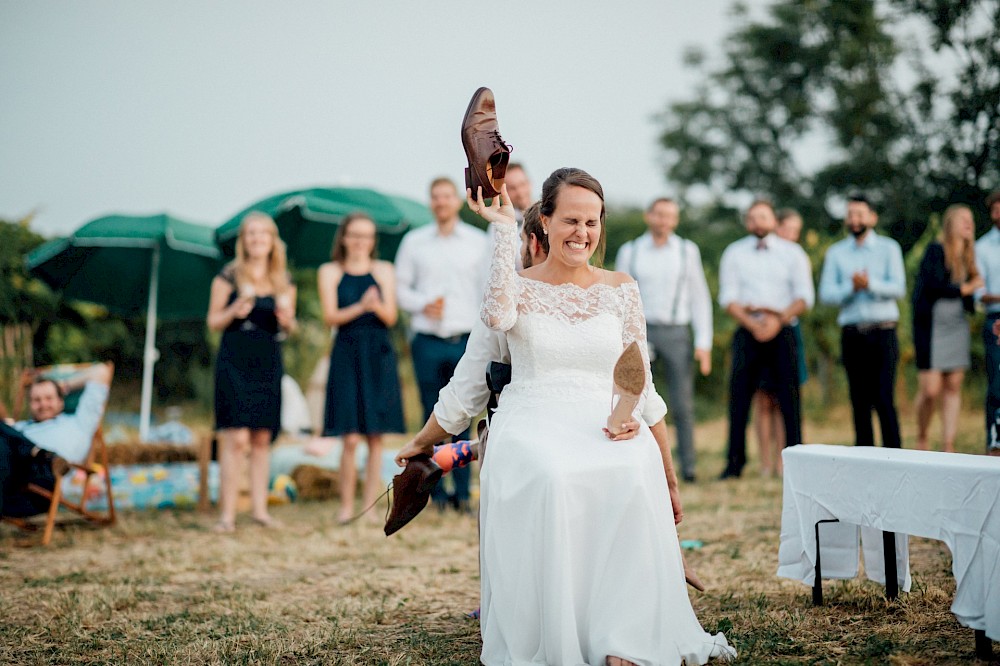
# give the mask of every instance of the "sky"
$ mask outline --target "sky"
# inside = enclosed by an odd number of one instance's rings
[[[669,0],[472,3],[456,0],[296,0],[275,3],[256,0],[89,0],[0,0],[0,219],[17,220],[33,213],[32,229],[47,236],[66,235],[90,219],[113,212],[142,215],[164,212],[214,227],[257,200],[282,191],[322,185],[369,187],[426,201],[429,181],[442,174],[462,184],[465,159],[458,130],[471,94],[484,84],[495,92],[501,133],[530,174],[537,197],[545,176],[558,167],[585,168],[602,182],[609,204],[641,206],[672,190],[663,175],[655,116],[671,102],[691,97],[698,74],[683,67],[683,52],[693,45],[719,57],[726,32],[732,29],[729,0]],[[747,3],[759,10],[767,0]]]

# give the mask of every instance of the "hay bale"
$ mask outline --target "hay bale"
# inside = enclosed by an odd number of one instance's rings
[[[305,500],[325,500],[337,498],[339,494],[339,472],[312,465],[298,465],[293,470],[291,476],[298,490],[298,498]]]
[[[108,446],[108,463],[114,465],[124,465],[158,463],[189,462],[197,460],[198,449],[196,445],[169,443],[120,443]]]

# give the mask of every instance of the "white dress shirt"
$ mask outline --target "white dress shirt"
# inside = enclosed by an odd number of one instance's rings
[[[397,298],[400,308],[411,315],[410,326],[414,332],[443,337],[469,333],[479,318],[479,309],[485,286],[486,272],[482,264],[489,261],[487,236],[484,232],[459,220],[450,234],[442,235],[436,223],[412,230],[403,237],[395,259],[397,282]],[[439,297],[446,299],[442,319],[432,319],[423,314],[424,307]]]
[[[807,253],[797,244],[783,239],[772,233],[762,239],[749,235],[729,245],[723,253],[720,264],[720,281],[719,302],[723,309],[734,303],[748,308],[765,309],[781,312],[798,299],[804,300],[807,308],[811,308],[815,300],[815,293],[810,262]],[[763,247],[757,249],[762,240]]]
[[[693,242],[671,234],[663,245],[656,244],[651,233],[647,232],[638,238],[623,245],[618,252],[615,264],[616,269],[629,274],[638,282],[647,324],[670,325],[691,325],[694,333],[694,346],[698,349],[711,349],[713,330],[711,297],[705,276],[699,249]]]

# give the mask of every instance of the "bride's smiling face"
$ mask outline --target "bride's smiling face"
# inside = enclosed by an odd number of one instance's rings
[[[599,196],[588,189],[574,185],[563,185],[557,195],[555,209],[550,217],[543,216],[543,223],[548,232],[550,258],[572,267],[586,265],[597,249],[602,230],[601,213],[603,204]]]

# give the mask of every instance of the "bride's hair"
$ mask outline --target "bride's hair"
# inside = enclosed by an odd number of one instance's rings
[[[558,194],[562,187],[567,185],[581,187],[595,193],[602,201],[600,217],[601,229],[599,241],[592,258],[592,264],[602,268],[606,247],[606,226],[605,221],[606,213],[603,189],[598,180],[582,169],[566,167],[556,170],[546,179],[542,187],[542,193],[540,203],[540,214],[546,217],[551,217],[555,210]]]

